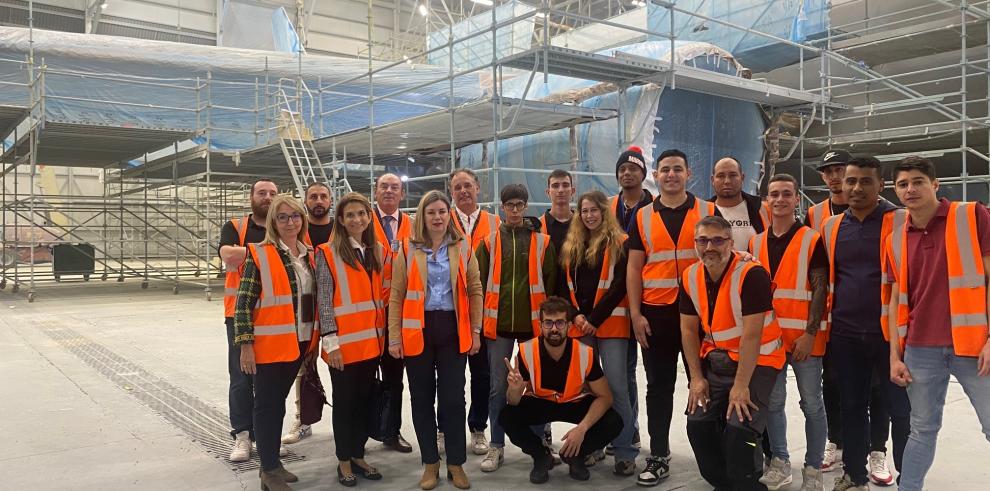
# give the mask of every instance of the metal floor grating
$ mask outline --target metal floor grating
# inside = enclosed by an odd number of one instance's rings
[[[231,444],[228,415],[223,412],[119,355],[107,348],[56,322],[43,322],[40,327],[43,332],[81,360],[161,416],[168,422],[181,430],[213,457],[239,474],[260,469],[260,463],[255,452],[249,461],[238,463],[228,461]],[[302,461],[305,457],[294,454],[290,449],[288,456],[280,458],[284,462]]]

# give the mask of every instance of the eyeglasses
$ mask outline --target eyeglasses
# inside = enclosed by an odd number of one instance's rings
[[[558,320],[543,320],[541,323],[543,329],[551,329],[555,328],[559,330],[563,330],[568,326],[568,321],[564,319],[560,319]]]
[[[706,247],[710,244],[716,247],[722,247],[727,242],[732,239],[725,237],[715,237],[709,238],[703,237],[699,237],[695,239],[695,243],[700,247]]]
[[[301,222],[303,216],[299,213],[285,214],[287,213],[280,213],[276,215],[276,220],[280,223],[285,224],[290,222],[290,220],[294,222]]]
[[[528,205],[524,202],[508,202],[502,204],[503,208],[508,211],[519,211],[524,209]]]

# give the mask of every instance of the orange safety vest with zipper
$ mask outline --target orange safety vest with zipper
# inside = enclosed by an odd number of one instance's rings
[[[598,327],[595,336],[599,338],[630,338],[630,322],[628,314],[628,297],[625,297],[613,311],[611,315]],[[594,301],[595,306],[610,288],[614,279],[614,267],[610,263],[609,245],[603,250],[602,268],[598,283]],[[571,272],[571,264],[564,264],[567,284],[570,291],[570,297],[573,305],[577,306],[576,289]],[[579,338],[585,335],[577,326],[572,326],[567,334],[571,337]],[[621,248],[627,238],[623,235],[620,243],[613,246]]]
[[[234,270],[230,270],[226,271],[225,279],[224,298],[224,307],[225,317],[234,317],[235,311],[236,298],[241,278],[242,266]],[[242,247],[245,246],[245,239],[250,217],[245,216],[239,219],[235,218],[230,220],[238,234],[238,245]]]
[[[808,209],[807,214],[808,222],[810,227],[819,232],[823,230],[825,220],[832,216],[831,205],[830,199],[827,199],[815,205],[814,205]]]
[[[738,253],[734,253],[724,273],[729,276],[723,279],[718,292],[712,319],[709,323],[709,311],[708,292],[705,281],[704,265],[698,262],[690,266],[683,274],[683,284],[699,316],[704,333],[700,354],[703,359],[713,350],[725,350],[733,360],[739,361],[739,351],[744,328],[741,301],[743,283],[747,273],[760,265],[754,262],[741,262]],[[779,369],[784,365],[785,357],[780,328],[773,310],[765,314],[759,349],[757,364]]]
[[[254,351],[256,362],[261,364],[296,361],[300,356],[293,294],[286,269],[275,245],[271,244],[247,244],[248,251],[257,266],[261,283],[261,293],[252,312],[252,322],[254,330]],[[315,321],[306,354],[316,348],[320,335]],[[313,254],[309,253],[309,263],[313,265]]]
[[[486,238],[497,232],[500,221],[497,215],[481,210],[478,216],[474,227],[470,234],[465,230],[456,211],[453,212],[452,220],[456,229],[469,238],[472,251],[476,250],[478,245],[485,241]]]
[[[334,281],[333,304],[339,347],[345,365],[380,357],[384,349],[384,335],[385,319],[383,297],[383,272],[369,272],[359,263],[357,268],[350,267],[335,254],[329,243],[320,246]],[[379,243],[375,245],[382,258],[387,254]],[[323,352],[324,361],[328,361],[328,354]]]
[[[694,241],[694,229],[697,222],[703,218],[715,214],[715,204],[696,198],[694,207],[688,211],[682,225],[677,244],[674,243],[659,215],[652,206],[643,206],[637,213],[636,219],[641,239],[645,248],[646,260],[642,272],[643,283],[642,302],[651,305],[670,305],[677,301],[680,274],[689,266],[698,261]]]
[[[987,293],[985,272],[976,221],[976,207],[981,205],[977,203],[950,202],[945,231],[945,249],[949,278],[949,294],[950,323],[955,355],[974,357],[979,355],[988,338]],[[893,266],[899,290],[898,297],[897,327],[901,349],[904,349],[911,311],[908,293],[907,220],[896,226],[886,242],[885,251]]]
[[[483,332],[485,337],[489,339],[497,339],[497,321],[499,305],[502,253],[501,240],[501,233],[495,233],[485,240],[490,254],[488,277],[484,300],[483,321]],[[530,240],[528,274],[531,310],[531,319],[534,337],[540,336],[539,317],[539,307],[546,298],[546,294],[543,276],[543,262],[546,251],[550,244],[550,236],[540,233],[532,232]]]
[[[814,250],[820,239],[820,234],[809,227],[803,226],[796,231],[786,249],[772,278],[774,287],[773,294],[773,306],[781,332],[785,351],[792,352],[797,339],[805,333],[810,313],[812,290],[808,277],[809,266]],[[769,270],[768,229],[751,239],[750,251],[757,260]],[[811,352],[813,356],[824,356],[827,339],[827,324],[823,318]]]
[[[884,245],[893,230],[902,227],[906,220],[907,214],[906,209],[898,208],[885,211],[882,219],[880,243],[881,271],[881,328],[885,338],[889,340],[888,329],[888,318],[889,302],[892,288],[887,278],[886,269],[882,267],[884,259]],[[831,309],[835,288],[835,250],[837,236],[844,213],[830,216],[823,224],[820,232],[829,258],[829,295],[827,323],[827,330],[831,332]]]
[[[593,349],[575,339],[568,340],[572,345],[570,363],[563,393],[541,387],[542,378],[540,356],[540,345],[542,341],[539,336],[530,340],[519,343],[520,356],[524,365],[529,373],[533,391],[532,395],[536,397],[557,403],[566,403],[582,398],[589,393],[584,390],[586,378],[590,374],[593,364]]]
[[[407,287],[402,309],[401,331],[403,356],[416,356],[422,354],[424,347],[424,341],[426,286],[423,280],[425,273],[421,273],[418,265],[414,258],[416,248],[406,241],[402,249],[408,252],[405,258],[407,277]],[[470,244],[466,238],[457,242],[459,253],[459,261],[457,265],[457,284],[453,287],[454,300],[457,304],[457,329],[460,353],[467,353],[471,349],[472,338],[467,290],[467,274],[468,262],[471,256]]]

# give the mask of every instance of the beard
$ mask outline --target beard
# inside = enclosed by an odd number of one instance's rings
[[[309,214],[314,218],[321,219],[327,215],[328,209],[324,207],[320,206],[316,206],[309,210]]]
[[[558,347],[564,344],[566,338],[561,334],[551,334],[544,337],[547,344],[553,347]]]
[[[270,203],[259,202],[251,201],[251,207],[253,215],[257,216],[263,219],[267,218],[270,206]]]

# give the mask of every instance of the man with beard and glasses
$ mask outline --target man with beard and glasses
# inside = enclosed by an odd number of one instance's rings
[[[265,225],[271,202],[278,193],[277,186],[269,179],[260,179],[252,185],[250,195],[251,214],[245,217],[233,218],[222,227],[219,242],[218,255],[224,264],[226,271],[224,306],[228,345],[229,407],[231,434],[234,439],[234,445],[229,458],[233,462],[242,462],[250,459],[251,443],[254,439],[253,424],[253,377],[242,372],[240,365],[241,348],[234,345],[234,319],[236,294],[241,278],[240,272],[247,255],[247,244],[264,241],[266,230]]]
[[[716,195],[709,200],[715,203],[716,209],[716,215],[725,218],[732,226],[733,241],[738,251],[746,251],[751,238],[765,230],[770,220],[769,212],[766,206],[758,196],[751,195],[742,191],[745,175],[742,171],[741,165],[735,158],[726,156],[715,162],[711,178],[712,187]]]
[[[295,386],[296,402],[296,413],[294,422],[288,431],[283,435],[281,440],[283,444],[291,444],[296,443],[312,434],[311,424],[320,422],[324,395],[316,388],[322,386],[319,380],[315,359],[304,361],[296,378]],[[315,248],[328,242],[333,225],[329,211],[332,203],[331,189],[324,183],[315,182],[308,185],[305,191],[305,205],[307,210],[308,226],[305,242],[308,247]],[[303,407],[310,408],[320,407],[321,412],[304,419]],[[303,383],[303,376],[307,371],[312,375],[314,384]]]
[[[768,402],[785,358],[780,328],[773,311],[771,281],[767,270],[756,262],[744,262],[734,248],[731,224],[722,217],[713,216],[700,219],[694,229],[695,250],[700,260],[686,269],[682,276],[679,302],[681,338],[690,376],[690,387],[687,404],[687,432],[702,477],[718,490],[767,490],[761,482],[762,468],[756,457],[767,422]]]
[[[502,359],[507,371],[507,405],[501,412],[499,421],[512,442],[533,459],[533,468],[529,477],[531,483],[539,484],[547,482],[553,463],[553,457],[538,435],[532,431],[532,427],[557,422],[564,422],[577,425],[563,435],[560,456],[569,466],[570,478],[583,481],[591,478],[585,462],[587,456],[615,438],[622,429],[622,419],[612,407],[611,391],[591,347],[566,337],[576,315],[569,302],[559,297],[550,297],[540,305],[539,316],[541,331],[538,337],[519,343],[519,353],[515,364],[510,364],[508,357]]]

